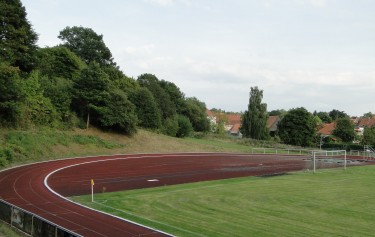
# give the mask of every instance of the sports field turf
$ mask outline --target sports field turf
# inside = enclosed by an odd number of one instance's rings
[[[375,226],[375,166],[350,167],[346,171],[342,169],[319,170],[316,174],[301,172],[281,176],[267,177],[251,177],[214,181],[112,193],[94,194],[95,203],[91,203],[91,196],[74,197],[74,201],[79,201],[88,206],[165,231],[178,236],[320,236],[374,236]]]

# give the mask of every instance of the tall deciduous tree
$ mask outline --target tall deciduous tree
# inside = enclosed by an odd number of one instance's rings
[[[342,139],[342,141],[347,142],[352,142],[355,137],[355,132],[354,130],[355,126],[353,122],[351,121],[349,117],[343,117],[345,118],[341,118],[337,119],[335,128],[333,131],[333,135],[334,135]]]
[[[177,87],[174,83],[163,80],[162,79],[159,83],[164,90],[168,93],[171,100],[175,105],[177,113],[181,114],[184,110],[186,108],[185,101],[185,96],[183,92],[181,92],[180,88]]]
[[[80,74],[80,72],[85,66],[84,62],[74,53],[65,47],[59,46],[57,47],[45,48],[39,49],[37,54],[38,58],[36,68],[40,71],[42,75],[46,75],[50,78],[57,77],[64,78],[69,80],[73,80],[77,78]]]
[[[157,129],[161,127],[161,114],[155,99],[152,94],[147,88],[143,87],[141,87],[135,92],[131,94],[130,99],[136,107],[136,108],[139,124],[141,127],[153,129]]]
[[[90,114],[91,110],[95,111],[98,107],[104,106],[104,102],[108,99],[110,82],[106,73],[100,68],[99,64],[95,63],[90,63],[88,67],[82,70],[81,74],[75,82],[73,86],[75,100],[73,106],[79,113],[82,117],[86,115],[86,127],[88,127],[90,123]],[[97,117],[93,119],[97,121]]]
[[[196,98],[194,97],[190,97],[192,98],[187,98],[185,104],[186,107],[183,113],[190,121],[195,131],[200,132],[208,132],[210,128],[209,120],[208,120],[206,112],[206,107],[205,103],[200,101]]]
[[[137,80],[141,86],[146,87],[153,95],[157,103],[162,115],[162,117],[165,121],[168,118],[173,118],[176,114],[176,108],[169,95],[159,84],[159,80],[155,75],[151,74],[143,74],[139,76]]]
[[[314,115],[318,116],[321,120],[322,122],[327,123],[331,123],[332,121],[332,117],[326,112],[318,112],[315,114]],[[334,113],[333,111],[332,116],[335,116],[335,112]]]
[[[20,83],[21,79],[19,75],[19,71],[20,71],[18,67],[14,67],[0,63],[0,124],[4,126],[12,126],[16,125],[17,118],[19,114],[19,103],[21,96],[21,88]]]
[[[258,87],[251,87],[250,97],[249,99],[248,110],[244,114],[242,123],[241,130],[244,136],[247,137],[260,140],[266,140],[269,136],[267,126],[267,121],[268,117],[267,110],[267,105],[264,103],[262,103],[263,95],[263,91],[258,89]]]
[[[119,89],[115,89],[110,91],[109,95],[105,101],[105,105],[96,108],[100,115],[99,121],[101,126],[105,128],[111,129],[117,132],[124,133],[130,135],[134,134],[137,130],[136,131],[137,118],[134,105],[129,101],[125,93]]]
[[[61,31],[58,37],[60,39],[63,41],[63,46],[67,47],[76,54],[88,64],[92,62],[96,62],[102,66],[115,65],[113,61],[112,55],[109,49],[105,44],[103,40],[103,35],[99,35],[90,28],[80,27],[75,26],[73,27],[67,27]]]
[[[279,135],[282,141],[287,144],[302,146],[312,146],[314,142],[315,134],[316,133],[314,120],[313,115],[304,108],[297,108],[295,109],[291,109],[283,118],[278,125]]]
[[[21,113],[18,120],[18,126],[26,127],[32,124],[41,125],[56,126],[57,116],[56,110],[48,97],[47,99],[44,95],[43,89],[40,84],[40,75],[38,71],[33,71],[26,80],[21,80],[21,90],[20,111]]]
[[[344,118],[349,116],[343,111],[341,111],[334,109],[333,110],[329,112],[329,115],[332,119],[334,121],[340,118]]]
[[[12,66],[19,67],[21,71],[29,72],[33,69],[35,61],[35,53],[37,48],[36,43],[38,38],[27,18],[27,14],[25,9],[20,0],[2,0],[0,3],[0,62],[8,62]]]
[[[73,82],[79,77],[81,70],[85,67],[85,63],[74,53],[65,47],[59,46],[60,47],[45,48],[39,49],[37,54],[38,58],[36,67],[43,76],[41,79],[41,85],[44,90],[44,95],[49,98],[59,113],[60,120],[64,122],[69,122],[74,117],[70,110],[72,99],[72,88]]]

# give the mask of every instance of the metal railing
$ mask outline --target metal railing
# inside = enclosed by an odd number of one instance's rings
[[[369,159],[375,158],[375,149],[368,145],[365,145],[364,148],[364,153],[365,153],[364,157],[366,157],[367,159],[371,158]]]
[[[3,200],[0,199],[0,220],[6,223],[12,227],[17,229],[21,231],[29,236],[36,237],[82,237],[82,236],[66,229],[43,218]]]
[[[251,152],[254,154],[278,154],[297,155],[309,155],[315,150],[303,149],[286,149],[268,148],[252,148]]]

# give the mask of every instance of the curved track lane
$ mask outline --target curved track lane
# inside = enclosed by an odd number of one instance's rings
[[[46,219],[65,228],[84,236],[169,236],[167,234],[121,219],[88,209],[69,201],[63,197],[78,195],[90,194],[91,190],[90,183],[91,178],[95,180],[95,192],[114,191],[158,186],[227,178],[258,175],[264,175],[304,169],[305,162],[301,156],[283,156],[244,154],[202,153],[181,153],[179,154],[150,154],[103,156],[61,160],[32,164],[7,170],[0,172],[0,198]]]

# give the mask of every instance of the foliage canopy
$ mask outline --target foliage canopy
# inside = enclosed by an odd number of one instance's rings
[[[279,135],[282,141],[287,144],[301,146],[305,147],[306,146],[311,146],[314,144],[315,132],[315,125],[313,115],[304,108],[298,108],[289,110],[287,114],[283,118],[280,122],[278,126],[279,131]]]

